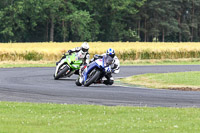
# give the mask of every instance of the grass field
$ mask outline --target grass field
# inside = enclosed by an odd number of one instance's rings
[[[125,42],[90,42],[89,45],[90,45],[90,49],[89,51],[91,55],[91,57],[95,54],[100,54],[105,53],[108,48],[112,48],[116,50],[116,55],[122,60],[135,60],[158,59],[169,59],[192,58],[200,58],[200,47],[199,43],[157,43]],[[0,59],[1,61],[12,60],[41,60],[54,61],[59,59],[63,53],[75,47],[81,46],[81,43],[75,43],[69,42],[67,43],[0,43]]]
[[[89,42],[90,48],[90,52],[100,53],[104,52],[109,48],[113,48],[118,52],[130,51],[132,50],[141,51],[146,50],[158,52],[163,51],[177,51],[177,52],[182,50],[189,51],[199,51],[200,49],[200,43],[151,43],[133,42]],[[55,53],[53,54],[61,53],[64,51],[66,51],[75,47],[80,47],[82,43],[80,42],[68,42],[64,43],[0,43],[0,45],[1,51],[6,52],[16,52],[33,51],[37,51],[40,53]]]
[[[143,86],[151,88],[168,89],[172,89],[187,90],[191,90],[195,91],[196,90],[200,91],[200,72],[180,72],[176,73],[172,73],[154,74],[146,74],[134,76],[123,79],[120,80],[123,82],[128,83],[130,84]]]
[[[196,108],[165,108],[157,107],[159,108],[139,107],[122,107],[116,106],[110,107],[106,106],[84,105],[78,105],[56,104],[45,104],[23,103],[4,102],[0,102],[0,132],[19,133],[53,133],[57,132],[62,133],[77,133],[84,132],[88,133],[92,132],[101,133],[105,132],[106,133],[161,133],[159,132],[166,133],[198,133],[200,130],[200,109]]]

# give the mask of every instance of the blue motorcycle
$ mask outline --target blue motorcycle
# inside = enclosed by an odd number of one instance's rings
[[[107,55],[101,57],[100,58],[95,60],[88,65],[81,74],[76,81],[76,85],[79,86],[84,85],[86,87],[90,86],[92,83],[96,83],[97,81],[101,81],[104,76],[109,73],[111,73],[111,65],[113,61],[113,58]]]

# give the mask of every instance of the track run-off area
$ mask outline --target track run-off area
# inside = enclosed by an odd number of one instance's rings
[[[0,68],[0,101],[30,102],[45,103],[52,103],[75,104],[93,104],[98,105],[117,106],[138,106],[145,107],[143,106],[154,107],[200,107],[200,91],[182,91],[174,90],[154,89],[138,87],[130,86],[123,86],[116,84],[112,86],[101,85],[93,84],[88,87],[79,87],[75,85],[75,79],[77,78],[77,74],[71,77],[58,80],[54,80],[53,75],[55,68],[49,67],[42,68],[35,67],[31,68]],[[170,65],[168,66],[121,66],[121,70],[119,74],[112,75],[116,78],[114,79],[121,78],[140,74],[151,73],[160,73],[177,72],[196,71],[200,71],[200,65]]]

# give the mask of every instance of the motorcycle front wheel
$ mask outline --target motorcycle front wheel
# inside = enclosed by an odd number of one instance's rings
[[[101,73],[99,70],[95,70],[91,71],[88,75],[88,78],[87,79],[84,83],[84,86],[87,87],[96,81],[99,77]]]
[[[62,77],[63,77],[64,73],[65,75],[67,71],[71,69],[67,66],[69,65],[66,65],[63,69],[58,71],[57,75],[54,75],[54,79],[57,80]],[[59,70],[61,68],[60,66]],[[68,73],[69,73],[69,72],[68,71]]]

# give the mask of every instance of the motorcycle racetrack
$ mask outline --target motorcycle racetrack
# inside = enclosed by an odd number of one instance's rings
[[[6,101],[29,102],[50,103],[83,104],[90,104],[101,105],[114,106],[118,105],[127,106],[143,106],[154,107],[200,107],[200,92],[171,90],[154,89],[130,86],[124,86],[116,84],[112,86],[108,86],[101,84],[93,84],[88,87],[79,87],[75,85],[75,79],[77,78],[77,74],[71,77],[58,80],[54,80],[53,75],[55,68],[45,68],[0,68],[0,101]],[[175,66],[122,66],[119,74],[113,75],[115,79],[135,75],[149,73],[160,73],[175,72],[196,71],[200,71],[200,65],[179,65]]]

